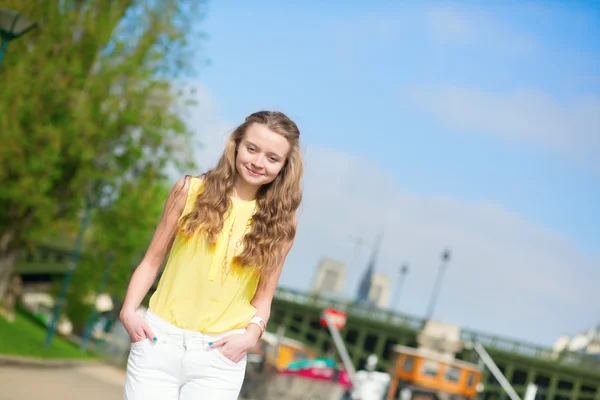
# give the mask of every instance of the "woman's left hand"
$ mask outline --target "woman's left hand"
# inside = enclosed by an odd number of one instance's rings
[[[244,333],[240,334],[231,334],[208,344],[213,348],[219,348],[219,350],[223,356],[236,363],[240,362],[248,351],[255,346],[260,336],[253,330],[248,330]]]

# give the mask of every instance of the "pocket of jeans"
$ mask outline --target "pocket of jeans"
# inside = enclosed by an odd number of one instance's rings
[[[218,358],[219,358],[231,366],[240,366],[242,363],[244,359],[244,358],[238,362],[237,363],[232,360],[231,360],[224,355],[219,349],[214,349],[215,352]]]
[[[131,345],[130,345],[132,349],[136,349],[141,347],[149,340],[148,338],[144,338],[144,339],[134,342],[131,342]]]
[[[141,348],[146,343],[150,343],[150,338],[145,337],[144,339],[135,342],[131,342],[131,347],[132,349],[137,348]],[[163,334],[161,330],[153,324],[149,323],[151,322],[146,321],[146,322],[150,327],[156,338],[159,338],[163,336]],[[158,341],[151,343],[155,345],[159,342]]]

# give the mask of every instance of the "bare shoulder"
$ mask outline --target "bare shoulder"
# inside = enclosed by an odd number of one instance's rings
[[[172,189],[172,192],[174,192],[185,197],[187,196],[189,189],[191,185],[191,181],[192,177],[188,175],[184,176],[186,177],[181,178],[177,181]]]
[[[191,176],[185,176],[177,181],[174,185],[169,194],[167,202],[171,204],[172,211],[179,214],[183,211],[191,185]]]

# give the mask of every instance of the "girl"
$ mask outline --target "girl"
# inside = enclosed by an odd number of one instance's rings
[[[263,111],[248,116],[243,124],[233,131],[217,166],[200,177],[186,177],[177,182],[168,197],[161,219],[145,256],[133,274],[120,315],[121,320],[132,341],[125,383],[125,400],[146,400],[237,399],[244,377],[247,351],[255,345],[265,329],[269,319],[271,304],[284,261],[292,245],[296,230],[295,213],[301,202],[302,161],[299,146],[299,131],[295,123],[282,113]],[[170,250],[167,263],[144,318],[135,312],[156,278],[164,259]]]

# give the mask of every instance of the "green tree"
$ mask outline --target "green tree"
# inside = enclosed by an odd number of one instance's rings
[[[98,205],[93,214],[91,227],[85,249],[85,258],[79,263],[68,292],[66,312],[77,333],[81,333],[89,317],[93,300],[108,264],[110,264],[110,271],[104,292],[110,293],[116,302],[114,310],[119,311],[119,303],[123,300],[132,272],[143,256],[159,220],[171,186],[163,180],[150,177],[142,177],[134,181],[127,182],[122,186],[120,195],[113,201]]]
[[[8,278],[23,247],[49,235],[49,231],[59,221],[76,222],[86,193],[107,207],[111,204],[131,207],[125,194],[135,185],[161,180],[166,166],[172,163],[179,170],[192,167],[187,155],[191,135],[182,118],[182,108],[187,105],[187,94],[174,82],[195,69],[202,37],[195,26],[203,13],[202,0],[64,0],[56,1],[34,0],[2,0],[2,6],[16,10],[39,24],[39,29],[10,44],[0,75],[0,213],[0,299],[5,291]],[[143,208],[125,210],[133,214],[143,214]],[[132,229],[131,219],[118,221]]]

